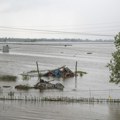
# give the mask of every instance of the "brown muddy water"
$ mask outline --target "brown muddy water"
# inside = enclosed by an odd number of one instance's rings
[[[97,104],[73,103],[55,102],[36,102],[10,101],[0,101],[0,120],[119,120],[120,118],[120,104]]]
[[[9,44],[10,48],[10,53],[4,53],[0,52],[0,74],[10,74],[18,76],[17,82],[8,82],[0,81],[0,96],[8,95],[8,92],[13,91],[16,96],[36,96],[40,97],[45,96],[58,96],[81,97],[85,97],[108,98],[109,96],[112,98],[120,98],[120,89],[119,85],[114,85],[116,84],[109,83],[109,71],[106,66],[109,61],[111,57],[111,53],[115,50],[113,43],[91,43],[93,42],[85,43],[71,43],[71,46],[58,45],[52,44],[54,45],[43,45],[39,44],[33,45],[29,44]],[[78,103],[42,102],[8,101],[0,101],[0,120],[74,120],[120,120],[120,104],[92,104]],[[35,85],[38,81],[37,77],[32,78],[27,81],[22,80],[21,73],[33,70],[36,70],[36,61],[39,61],[39,70],[48,70],[60,67],[64,65],[68,66],[73,72],[75,68],[75,62],[78,61],[78,69],[86,72],[89,74],[84,75],[82,78],[78,76],[77,85],[77,91],[72,91],[75,87],[75,82],[74,78],[64,80],[60,79],[56,79],[52,83],[58,82],[62,83],[65,87],[63,91],[55,90],[49,90],[41,91],[32,89],[27,91],[19,91],[14,89],[14,86],[20,84],[27,84],[31,86]],[[6,85],[11,86],[10,88],[2,88]],[[0,48],[2,48],[3,44],[0,44]],[[49,79],[45,78],[47,80],[52,80],[52,78]],[[91,53],[93,54],[86,54]]]

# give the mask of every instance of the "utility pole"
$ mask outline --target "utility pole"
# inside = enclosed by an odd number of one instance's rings
[[[41,84],[41,76],[39,72],[39,68],[37,60],[36,62],[38,75],[38,78]]]
[[[75,89],[77,89],[77,62],[76,60],[75,69]]]

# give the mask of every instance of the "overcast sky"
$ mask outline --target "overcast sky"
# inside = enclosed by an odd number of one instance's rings
[[[79,34],[75,35],[76,34],[54,33],[49,33],[45,31],[44,32],[28,30],[17,30],[13,29],[3,28],[1,27],[6,27],[25,28],[41,30],[60,31],[73,32],[77,32],[88,33],[99,34],[114,35],[120,31],[120,0],[0,0],[0,37],[17,37],[38,38],[44,38],[42,37],[51,38],[68,38],[66,37],[73,38],[95,38],[99,39],[104,37],[96,36],[98,37],[85,35],[84,36]],[[112,37],[106,36],[105,39],[114,38]]]

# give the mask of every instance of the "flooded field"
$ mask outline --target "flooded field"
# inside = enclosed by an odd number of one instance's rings
[[[71,46],[69,46],[65,47],[64,44],[56,45],[57,44],[39,45],[41,44],[30,45],[24,44],[26,45],[16,44],[10,44],[10,53],[0,53],[0,74],[10,74],[18,76],[18,78],[17,82],[10,82],[8,83],[1,81],[1,86],[6,85],[14,86],[18,84],[27,84],[32,86],[36,84],[38,82],[38,78],[32,78],[28,81],[23,81],[20,74],[27,71],[36,70],[36,61],[38,61],[40,70],[48,70],[57,68],[62,66],[64,65],[68,66],[73,72],[75,69],[75,62],[78,61],[78,70],[84,71],[88,73],[82,77],[82,78],[78,76],[77,84],[77,88],[78,90],[76,92],[72,91],[75,87],[75,82],[74,78],[72,78],[64,80],[60,79],[57,79],[53,82],[58,82],[62,83],[65,87],[65,89],[61,92],[62,91],[52,90],[46,90],[46,92],[39,93],[39,90],[38,93],[39,95],[53,95],[52,93],[54,93],[54,95],[64,95],[70,96],[72,95],[84,97],[88,97],[89,95],[89,90],[91,90],[93,98],[94,97],[108,97],[110,92],[111,92],[111,96],[116,97],[120,97],[119,92],[119,86],[109,83],[109,71],[107,67],[106,66],[109,61],[110,61],[111,55],[115,48],[114,49],[114,44],[110,43],[86,43],[82,42],[84,43],[71,43]],[[36,90],[30,90],[26,92],[36,94]],[[0,48],[2,48],[3,44],[0,44]],[[87,54],[87,53],[91,53],[92,54]],[[97,92],[95,91],[93,90],[97,90]]]
[[[111,53],[115,50],[113,43],[91,43],[93,42],[85,43],[83,42],[79,43],[72,43],[68,46],[64,46],[64,44],[57,45],[55,44],[51,44],[47,45],[43,44],[33,44],[35,45],[27,44],[9,44],[10,48],[10,53],[4,53],[0,52],[0,75],[6,74],[10,74],[18,76],[17,82],[8,82],[0,81],[1,90],[0,95],[6,94],[10,91],[14,91],[16,95],[36,96],[42,97],[43,96],[58,96],[81,97],[85,97],[108,98],[109,96],[112,98],[120,98],[120,89],[119,85],[114,85],[116,84],[109,83],[109,71],[106,66],[109,61],[111,57]],[[119,120],[120,116],[120,108],[119,104],[81,104],[75,103],[71,104],[55,102],[30,102],[24,103],[26,102],[8,101],[0,101],[0,119],[11,120],[67,120],[71,120],[73,119],[78,120],[82,119],[83,120]],[[37,77],[32,78],[27,81],[22,80],[21,73],[37,69],[36,66],[36,61],[38,61],[40,70],[48,70],[57,68],[66,65],[73,71],[75,70],[75,62],[78,61],[78,70],[87,72],[87,74],[82,77],[78,76],[77,83],[77,91],[72,91],[75,87],[75,82],[74,78],[64,80],[60,79],[56,79],[56,80],[52,82],[58,82],[62,83],[65,87],[63,91],[55,90],[47,90],[41,91],[33,89],[26,91],[19,91],[14,89],[14,86],[20,84],[27,84],[31,86],[35,85],[38,81]],[[9,88],[4,88],[1,86],[7,86],[5,85],[12,86]],[[3,44],[0,44],[0,48],[2,48]]]

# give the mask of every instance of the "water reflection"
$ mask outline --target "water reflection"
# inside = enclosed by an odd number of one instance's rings
[[[112,120],[120,120],[120,104],[109,104],[109,118],[107,119]]]
[[[0,101],[0,120],[4,120],[2,119],[9,120],[15,120],[13,119],[20,120],[58,120],[96,120],[119,120],[120,118],[120,105],[118,104],[96,104],[76,103],[55,102],[44,102],[24,101]]]

